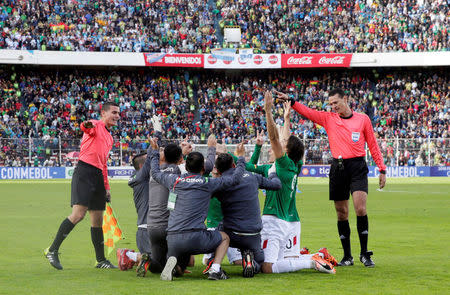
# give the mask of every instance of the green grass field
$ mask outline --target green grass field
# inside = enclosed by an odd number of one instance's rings
[[[388,184],[384,192],[376,191],[376,179],[371,179],[368,206],[368,213],[370,225],[369,248],[374,251],[375,269],[365,269],[359,261],[359,242],[356,229],[356,220],[353,210],[350,217],[353,255],[356,259],[354,267],[338,268],[335,276],[308,270],[285,274],[259,275],[252,279],[241,278],[241,268],[224,263],[224,269],[232,276],[228,281],[207,281],[202,274],[201,256],[196,256],[196,265],[188,275],[172,282],[161,282],[158,275],[149,274],[144,278],[137,278],[134,271],[104,270],[94,269],[95,257],[90,239],[89,218],[85,218],[72,232],[61,247],[63,271],[54,270],[43,256],[43,249],[49,246],[61,221],[70,213],[70,181],[0,181],[0,250],[0,294],[255,294],[450,294],[450,250],[450,178],[417,178],[413,179],[388,179]],[[302,221],[302,245],[314,251],[321,247],[326,247],[339,259],[343,256],[337,233],[335,212],[332,203],[328,201],[328,188],[327,179],[314,179],[302,178],[297,203]],[[135,249],[136,216],[131,191],[125,181],[112,181],[112,203],[126,238],[118,246]],[[114,255],[111,260],[117,262]]]

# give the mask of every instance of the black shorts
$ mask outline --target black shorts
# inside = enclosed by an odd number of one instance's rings
[[[73,173],[71,185],[71,206],[76,205],[80,205],[88,207],[88,210],[105,210],[106,200],[106,190],[104,184],[103,175],[102,170],[84,162],[79,161]]]
[[[333,159],[330,169],[329,178],[329,199],[335,201],[349,200],[350,193],[357,191],[363,191],[368,193],[368,173],[369,171],[365,159],[361,157],[356,158],[344,159],[342,167],[340,167],[338,159]]]

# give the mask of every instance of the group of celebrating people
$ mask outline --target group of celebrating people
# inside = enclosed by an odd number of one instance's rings
[[[192,151],[192,146],[186,141],[179,144],[171,143],[160,149],[158,142],[162,132],[162,128],[159,117],[153,116],[151,120],[157,137],[151,138],[147,153],[137,155],[132,159],[136,172],[129,181],[138,214],[137,245],[141,253],[125,249],[118,249],[119,269],[126,270],[137,264],[137,276],[144,276],[149,271],[161,274],[161,280],[169,280],[184,274],[188,265],[192,264],[191,255],[208,254],[204,260],[206,267],[204,273],[212,280],[228,279],[228,275],[221,268],[222,260],[229,249],[236,256],[237,248],[241,254],[241,259],[233,259],[242,265],[244,277],[252,277],[258,273],[282,273],[311,268],[334,275],[336,266],[350,266],[354,264],[350,246],[350,229],[348,219],[349,198],[351,193],[356,213],[358,233],[361,245],[360,260],[366,267],[374,267],[372,252],[367,249],[368,239],[368,222],[366,203],[368,190],[367,165],[364,159],[366,141],[379,169],[379,187],[384,188],[386,169],[368,116],[351,110],[345,91],[334,88],[329,95],[329,102],[333,112],[316,111],[275,90],[264,92],[264,105],[271,156],[268,164],[258,165],[259,152],[263,143],[262,133],[257,132],[256,149],[249,163],[245,163],[243,143],[239,144],[234,155],[225,152],[224,144],[218,144],[214,134],[208,137],[208,155],[206,160],[201,153]],[[303,161],[305,148],[301,140],[290,131],[290,113],[291,109],[326,128],[333,158],[330,174],[330,200],[334,201],[338,219],[338,231],[345,255],[339,263],[324,247],[311,255],[307,249],[300,249],[300,220],[296,206],[297,181]],[[107,157],[114,141],[108,129],[118,124],[120,108],[113,101],[102,105],[100,120],[90,120],[82,123],[83,138],[81,144],[80,160],[73,174],[71,197],[72,212],[61,224],[52,245],[43,252],[53,267],[63,269],[59,259],[58,251],[63,241],[78,222],[82,220],[88,210],[91,216],[91,235],[96,254],[97,268],[118,268],[104,257],[103,240],[101,234],[101,214],[105,208],[105,203],[112,201],[107,174]],[[274,94],[278,101],[283,101],[286,121],[279,131],[273,116]],[[262,216],[260,211],[258,195],[258,189],[266,189],[266,194]],[[206,229],[205,220],[210,228]]]

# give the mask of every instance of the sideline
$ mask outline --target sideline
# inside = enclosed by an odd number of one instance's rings
[[[387,178],[386,187],[386,192],[398,192],[396,191],[389,191],[389,184],[450,184],[450,177],[408,177],[404,178]],[[16,180],[0,180],[0,184],[25,184],[48,183],[70,183],[72,179],[38,179],[30,180],[18,179]],[[299,185],[306,184],[328,184],[329,180],[325,177],[321,178],[317,177],[316,178],[308,177],[298,177]],[[129,179],[109,179],[109,183],[127,183]],[[378,184],[378,178],[369,178],[369,184]]]

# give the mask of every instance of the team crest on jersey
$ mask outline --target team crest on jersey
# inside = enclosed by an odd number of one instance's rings
[[[358,132],[352,132],[352,141],[354,142],[358,142],[360,138],[360,133]]]

